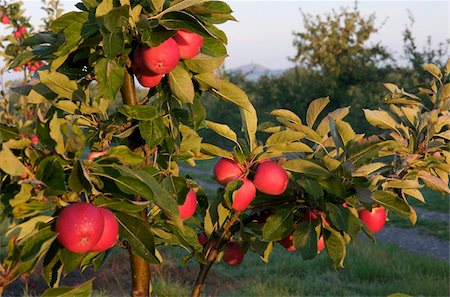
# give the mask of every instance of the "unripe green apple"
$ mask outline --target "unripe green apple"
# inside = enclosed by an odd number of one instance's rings
[[[242,164],[239,163],[233,160],[225,158],[220,158],[214,167],[214,174],[216,179],[218,183],[224,186],[226,186],[230,181],[238,179],[243,173],[244,172]]]
[[[232,208],[237,211],[244,211],[248,207],[255,197],[256,195],[256,189],[253,183],[253,182],[248,179],[244,178],[238,179],[243,182],[242,186],[234,193],[233,203],[232,204]]]
[[[58,241],[68,250],[75,253],[82,253],[90,251],[98,242],[102,235],[104,227],[104,218],[100,210],[95,205],[88,203],[74,203],[64,208],[57,217],[55,229],[58,234]]]
[[[374,233],[378,232],[382,230],[385,224],[387,218],[386,211],[381,207],[372,208],[372,212],[365,209],[358,211],[359,216],[361,220],[365,223],[369,230]]]
[[[138,64],[138,67],[142,67],[153,74],[167,74],[176,67],[179,61],[180,56],[178,46],[173,38],[169,38],[158,46],[149,48],[143,48],[137,51],[134,56],[133,60],[133,64]]]
[[[272,161],[266,161],[258,165],[253,181],[256,187],[260,192],[271,195],[281,195],[287,188],[289,181],[288,176],[286,172],[279,164]]]
[[[185,201],[183,205],[179,205],[178,207],[180,214],[181,219],[187,219],[193,216],[195,212],[197,204],[197,197],[195,192],[191,187],[186,197]]]
[[[90,251],[95,252],[104,251],[114,246],[118,237],[118,223],[116,218],[114,214],[110,210],[103,207],[98,207],[99,210],[103,217],[104,221],[104,226],[102,234],[99,240],[95,245]]]
[[[179,50],[181,59],[190,59],[196,56],[200,51],[203,44],[203,38],[201,35],[185,30],[179,30],[173,37],[178,45]]]
[[[225,248],[224,252],[223,259],[228,265],[235,266],[241,264],[244,258],[244,251],[240,244],[239,244],[235,242],[229,242]]]

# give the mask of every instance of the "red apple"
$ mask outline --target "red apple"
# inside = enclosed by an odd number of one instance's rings
[[[26,26],[22,26],[17,30],[22,34],[26,32]]]
[[[181,60],[182,59],[190,59],[196,56],[200,51],[203,44],[203,38],[201,35],[185,30],[179,30],[173,37],[178,45]]]
[[[289,251],[291,251],[291,252],[296,250],[295,246],[293,244],[293,233],[290,234],[279,241],[278,242]]]
[[[387,217],[386,212],[382,207],[376,207],[371,209],[373,211],[369,211],[365,209],[358,211],[359,216],[361,220],[365,223],[369,230],[374,233],[381,231],[385,224],[386,220]]]
[[[225,158],[220,158],[222,159],[219,159],[214,168],[214,174],[216,179],[218,183],[224,186],[226,186],[230,181],[238,179],[243,173],[244,172],[243,167],[243,165],[233,160]]]
[[[7,15],[3,15],[1,19],[1,23],[4,24],[9,24],[10,20],[10,19]]]
[[[229,265],[234,266],[241,264],[243,260],[244,256],[244,251],[240,244],[233,242],[229,242],[225,248],[225,249],[223,257],[224,261]]]
[[[187,219],[193,216],[195,212],[197,204],[197,197],[195,192],[191,187],[186,197],[184,204],[179,206],[178,207],[180,214],[181,219]]]
[[[164,74],[168,73],[176,67],[179,61],[179,52],[177,44],[173,38],[169,38],[158,46],[150,48],[143,48],[137,51],[134,57],[133,62],[135,64],[142,65],[141,67],[154,74]]]
[[[39,137],[36,135],[32,135],[30,138],[32,145],[38,145],[39,143]]]
[[[243,183],[241,187],[234,193],[233,203],[232,204],[232,208],[237,211],[243,211],[248,207],[255,197],[256,195],[256,189],[252,181],[249,180],[245,178],[241,178],[243,179],[240,179]]]
[[[20,39],[22,35],[23,34],[18,31],[14,31],[13,34],[13,35],[16,39]]]
[[[12,71],[17,72],[22,71],[22,68],[20,67],[16,67],[12,69],[14,70]]]
[[[74,203],[64,208],[60,213],[56,220],[56,224],[55,229],[58,234],[58,241],[68,250],[75,253],[82,253],[90,251],[97,243],[101,237],[104,229],[104,218],[100,210],[94,205],[87,203]]]
[[[140,74],[142,75],[136,75],[137,78],[139,82],[143,87],[150,88],[157,86],[161,81],[164,75],[162,74],[150,75],[146,75]]]
[[[117,220],[115,216],[111,211],[106,208],[102,207],[98,207],[99,210],[103,217],[104,221],[104,226],[102,234],[99,240],[94,247],[90,249],[91,252],[95,252],[104,251],[114,246],[118,237],[118,224]]]
[[[260,192],[271,195],[280,195],[286,190],[289,181],[288,176],[286,172],[279,164],[272,161],[267,161],[262,163],[257,167],[255,175],[253,180],[256,187]]]

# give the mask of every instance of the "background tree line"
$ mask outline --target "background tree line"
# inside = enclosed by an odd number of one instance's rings
[[[406,26],[403,32],[403,64],[399,62],[389,48],[381,43],[372,44],[368,41],[378,30],[375,13],[367,17],[362,15],[356,4],[353,8],[345,8],[323,15],[313,15],[302,12],[304,31],[293,33],[293,44],[297,52],[294,57],[289,58],[296,65],[277,76],[264,75],[255,80],[248,79],[246,73],[224,71],[224,75],[245,90],[258,111],[259,122],[264,122],[268,117],[268,111],[282,108],[291,110],[303,116],[309,103],[316,98],[330,96],[331,103],[325,113],[340,107],[351,106],[349,121],[357,132],[373,133],[377,131],[365,121],[362,108],[377,108],[382,106],[383,97],[386,93],[383,83],[389,82],[399,85],[415,86],[421,81],[425,81],[421,65],[425,63],[433,63],[437,65],[444,65],[449,44],[449,40],[440,43],[434,49],[430,37],[426,47],[418,48],[413,32],[414,18],[410,16],[410,24]],[[229,111],[228,107],[209,96],[204,96],[204,101],[208,118],[218,122],[239,123],[238,114]],[[223,146],[229,145],[212,132],[205,130],[203,135]],[[238,130],[238,126],[231,128]]]

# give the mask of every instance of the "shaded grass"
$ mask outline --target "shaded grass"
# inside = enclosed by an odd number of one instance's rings
[[[410,199],[410,204],[414,207],[422,207],[428,210],[441,212],[445,213],[449,213],[450,211],[450,195],[448,194],[442,196],[442,195],[427,188],[426,188],[422,191],[425,198],[426,203],[425,204],[421,202],[414,199]]]

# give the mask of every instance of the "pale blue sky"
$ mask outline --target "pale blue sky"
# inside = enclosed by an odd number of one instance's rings
[[[312,14],[322,14],[343,6],[353,7],[355,1],[301,1],[297,0],[285,1],[278,1],[233,0],[227,1],[233,9],[238,22],[229,22],[220,26],[227,34],[229,39],[228,51],[229,55],[225,63],[227,69],[254,62],[272,69],[283,69],[293,66],[286,57],[294,55],[295,51],[292,45],[293,37],[292,32],[302,30],[302,19],[299,9]],[[449,38],[450,38],[450,5],[448,1],[367,1],[361,0],[358,5],[364,15],[376,14],[378,26],[385,22],[383,28],[373,37],[373,42],[381,41],[399,57],[402,51],[402,37],[401,33],[409,22],[407,10],[411,11],[416,21],[413,30],[416,40],[421,47],[426,44],[427,37],[431,35],[434,45]],[[40,8],[41,4],[39,0],[24,0],[25,8],[28,15],[32,16],[32,22],[37,25],[44,15]],[[74,9],[74,4],[79,1],[63,1],[64,8],[68,10]]]

